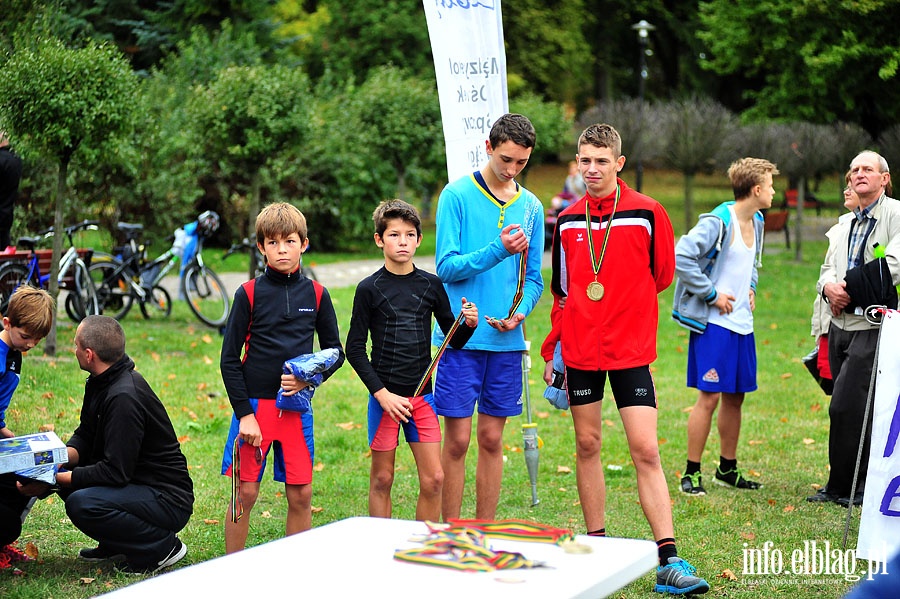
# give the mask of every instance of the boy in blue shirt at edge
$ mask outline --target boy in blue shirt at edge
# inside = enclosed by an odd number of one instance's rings
[[[274,479],[284,483],[287,501],[286,536],[311,529],[312,468],[314,455],[312,411],[303,414],[275,408],[275,398],[280,387],[288,396],[306,387],[307,383],[283,372],[283,362],[313,351],[314,336],[318,338],[320,349],[337,348],[340,353],[338,360],[322,374],[325,381],[342,365],[344,358],[334,308],[328,292],[300,273],[301,256],[309,244],[306,219],[296,207],[286,203],[274,203],[265,207],[256,219],[257,248],[266,256],[266,272],[255,280],[252,300],[243,286],[236,290],[232,309],[224,334],[220,365],[224,384],[234,411],[234,417],[224,452],[222,474],[232,476],[231,454],[235,438],[240,439],[240,472],[239,497],[245,516],[233,522],[231,505],[228,510],[225,527],[226,554],[244,549],[248,533],[250,512],[257,499],[269,449],[274,444]]]
[[[3,329],[0,333],[0,438],[10,438],[16,435],[6,426],[5,413],[18,386],[23,353],[33,349],[49,332],[53,322],[54,304],[51,297],[46,291],[23,285],[11,295],[6,315],[2,319]],[[18,492],[15,473],[0,474],[0,571],[8,566],[11,561],[22,561],[26,558],[20,551],[11,545],[21,534],[22,514],[31,498]]]
[[[346,343],[347,359],[369,391],[368,412],[368,434],[372,460],[369,491],[369,516],[390,518],[392,509],[391,490],[394,478],[396,448],[401,426],[417,465],[419,489],[415,515],[417,520],[440,521],[443,474],[440,461],[441,430],[434,407],[430,380],[416,396],[418,387],[431,362],[430,331],[433,316],[445,334],[449,334],[457,320],[444,288],[438,276],[416,268],[412,260],[422,238],[420,218],[415,208],[401,199],[381,202],[373,214],[375,243],[383,250],[386,265],[358,284],[354,297],[351,321]],[[462,297],[463,320],[450,338],[449,346],[459,349],[469,340],[478,324],[477,308]],[[366,353],[366,342],[371,333],[371,361]]]
[[[463,349],[448,348],[439,363],[433,394],[438,414],[444,417],[444,439],[442,465],[445,475],[441,515],[444,519],[459,518],[465,481],[465,461],[471,437],[473,416],[477,402],[476,519],[495,519],[499,497],[503,466],[503,431],[507,418],[522,414],[522,353],[526,348],[522,323],[539,299],[543,289],[541,266],[544,240],[542,204],[534,194],[519,185],[515,179],[527,165],[536,141],[534,126],[524,115],[506,113],[495,122],[485,143],[488,161],[480,170],[448,184],[441,193],[436,212],[436,272],[444,284],[452,306],[465,297],[476,303],[490,327],[479,327]],[[436,327],[431,342],[440,344],[444,334]]]

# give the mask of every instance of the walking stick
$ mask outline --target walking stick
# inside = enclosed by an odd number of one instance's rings
[[[869,322],[879,325],[877,339],[864,416],[863,425],[860,437],[857,456],[849,499],[848,509],[843,536],[843,550],[846,550],[849,530],[858,480],[866,433],[873,402],[881,338],[881,320],[886,309],[886,306],[871,306],[866,309],[866,318]]]
[[[525,460],[531,485],[532,507],[538,505],[539,501],[537,494],[537,482],[539,459],[540,440],[538,436],[537,424],[533,422],[529,383],[529,374],[531,366],[530,347],[530,341],[525,339],[526,348],[523,352],[522,358],[523,387],[525,399],[526,422],[522,426],[522,430]],[[524,322],[523,325],[523,336],[524,334]]]

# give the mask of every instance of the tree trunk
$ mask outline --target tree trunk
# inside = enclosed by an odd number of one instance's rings
[[[694,226],[693,207],[694,184],[695,178],[694,173],[685,173],[685,179],[684,183],[685,187],[685,196],[684,211],[685,225],[684,232],[687,233]]]
[[[263,241],[255,239],[256,219],[260,211],[261,177],[260,169],[257,169],[252,178],[251,185],[249,208],[247,237],[252,241]],[[256,262],[255,250],[249,253],[248,276],[248,280],[255,278],[256,274],[255,268]]]
[[[806,176],[800,176],[797,185],[797,201],[795,225],[795,262],[802,262],[802,237],[803,215],[805,199]]]
[[[69,161],[68,156],[60,159],[56,192],[54,218],[54,231],[52,249],[51,265],[48,284],[48,290],[53,300],[54,305],[58,307],[59,286],[58,288],[59,260],[62,255],[62,250],[64,235],[64,212],[66,189],[67,173]],[[57,342],[57,324],[60,311],[56,310],[53,324],[44,342],[44,354],[52,357],[56,356]]]

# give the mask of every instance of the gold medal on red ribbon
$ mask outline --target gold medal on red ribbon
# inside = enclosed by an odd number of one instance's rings
[[[595,280],[589,283],[586,289],[586,294],[591,301],[600,301],[603,297],[605,293],[605,287],[597,280],[606,250],[613,221],[616,211],[621,192],[620,187],[617,183],[613,209],[608,219],[603,241],[599,257],[595,257],[595,253],[590,213],[590,205],[588,200],[585,200],[586,211],[585,220],[590,257]]]
[[[605,290],[603,285],[596,281],[592,281],[587,287],[587,295],[589,299],[593,301],[597,301],[601,300],[604,294]]]

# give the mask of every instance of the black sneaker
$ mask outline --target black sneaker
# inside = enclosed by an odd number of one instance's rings
[[[838,495],[830,492],[825,488],[820,488],[815,495],[807,496],[806,501],[812,503],[837,503],[840,498]]]
[[[702,485],[702,478],[700,472],[686,475],[681,479],[681,490],[684,494],[699,496],[703,496],[707,493]]]
[[[107,561],[120,562],[125,561],[126,557],[124,554],[116,554],[107,550],[100,546],[93,548],[82,548],[78,554],[78,558],[80,561],[91,562],[102,562]]]
[[[679,595],[686,594],[703,594],[709,590],[709,584],[703,579],[696,576],[696,569],[686,561],[679,557],[670,557],[666,566],[657,567],[657,581],[653,590],[658,593],[666,593]]]
[[[744,489],[755,490],[761,487],[760,483],[746,479],[738,468],[735,468],[726,472],[722,472],[718,466],[715,476],[715,482],[723,486],[729,486],[740,489]]]
[[[864,496],[864,492],[857,492],[854,497],[852,503],[853,506],[860,506],[863,504]],[[835,504],[836,503],[841,506],[846,508],[851,505],[851,501],[849,496],[846,497],[841,497],[835,500]]]
[[[181,540],[176,537],[176,543],[167,556],[155,564],[147,566],[140,566],[125,562],[116,566],[117,571],[127,574],[140,575],[147,575],[154,574],[164,569],[173,565],[185,557],[187,551],[187,547]]]

